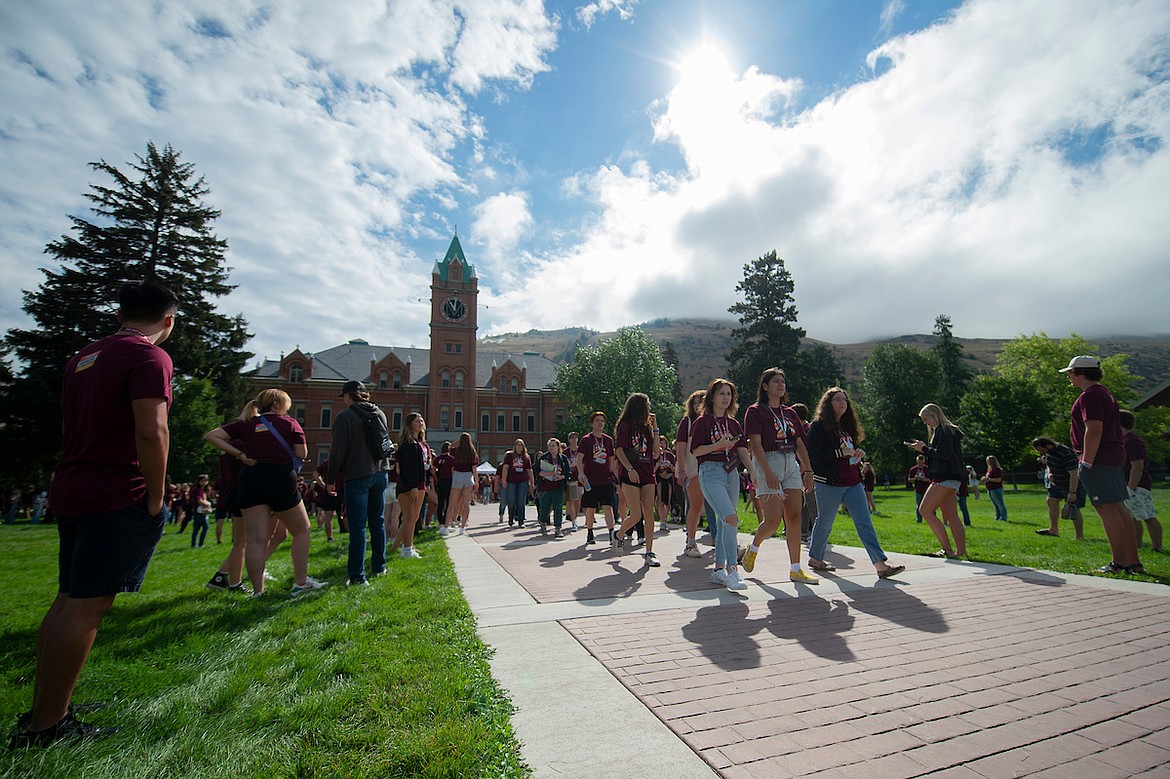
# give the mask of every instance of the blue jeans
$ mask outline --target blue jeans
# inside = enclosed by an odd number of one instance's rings
[[[808,557],[823,561],[828,539],[832,529],[839,505],[844,502],[861,542],[865,548],[871,561],[876,564],[887,559],[879,544],[871,519],[863,487],[860,483],[846,487],[826,485],[818,482],[814,486],[819,512],[813,528],[808,550]]]
[[[988,489],[987,493],[995,508],[995,520],[1007,520],[1008,514],[1003,496],[1004,490],[1001,488],[997,489]]]
[[[699,470],[700,486],[705,500],[714,510],[719,519],[714,525],[721,526],[715,537],[715,562],[716,568],[737,564],[737,535],[736,526],[720,521],[730,517],[736,517],[736,508],[739,496],[740,480],[738,471],[727,472],[721,463],[715,462],[700,463]]]
[[[529,485],[527,481],[521,482],[507,483],[505,493],[505,502],[507,506],[509,521],[515,521],[522,524],[525,520],[525,508],[529,490]]]
[[[366,528],[368,523],[371,547],[371,572],[376,575],[385,571],[386,537],[384,519],[384,495],[388,485],[388,476],[384,470],[366,476],[344,481],[344,489],[349,531],[348,578],[355,582],[365,579],[364,561],[366,549]]]
[[[967,526],[971,526],[970,516],[967,504],[967,496],[957,496],[957,503],[961,514],[963,518],[963,524]]]
[[[915,492],[916,516],[916,522],[920,524],[923,520],[919,508],[924,498],[925,493],[921,493],[916,490]]]

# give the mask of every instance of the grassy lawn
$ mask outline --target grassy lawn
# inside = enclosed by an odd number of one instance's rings
[[[1061,520],[1059,538],[1036,536],[1034,529],[1049,527],[1043,487],[1028,485],[1015,492],[1005,489],[1005,501],[1009,514],[1008,522],[994,522],[994,507],[984,493],[979,500],[967,499],[972,526],[966,528],[969,560],[1031,567],[1066,573],[1087,573],[1111,560],[1101,521],[1089,505],[1084,510],[1085,541],[1074,541],[1071,521]],[[878,514],[872,518],[882,546],[887,552],[921,554],[936,551],[940,546],[926,523],[916,524],[913,491],[878,487],[874,494]],[[1151,551],[1146,533],[1139,556],[1149,575],[1129,577],[1117,574],[1113,578],[1126,578],[1170,584],[1170,555]],[[830,541],[846,545],[861,546],[850,519],[842,514],[837,517]],[[1170,525],[1170,489],[1156,488],[1153,493],[1158,514],[1164,526]],[[741,527],[744,532],[753,532],[758,525],[754,513],[741,507]]]
[[[0,527],[0,561],[7,586],[0,612],[0,715],[5,743],[0,752],[0,777],[498,777],[527,775],[510,723],[511,704],[488,670],[489,650],[477,639],[475,624],[442,543],[430,532],[419,537],[420,561],[391,560],[388,573],[366,588],[344,588],[346,535],[331,545],[315,530],[309,574],[333,584],[326,591],[290,601],[291,566],[286,543],[268,565],[276,578],[261,601],[204,588],[229,547],[214,544],[196,551],[172,528],[159,545],[141,594],[120,596],[104,623],[76,692],[75,702],[110,702],[110,708],[83,717],[96,724],[118,724],[124,730],[102,742],[7,752],[7,735],[31,702],[35,633],[56,589],[56,528],[20,524]]]

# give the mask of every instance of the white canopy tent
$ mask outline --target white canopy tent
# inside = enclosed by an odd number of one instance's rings
[[[483,462],[477,467],[476,472],[481,475],[486,474],[490,475],[495,473],[497,467],[486,461]]]

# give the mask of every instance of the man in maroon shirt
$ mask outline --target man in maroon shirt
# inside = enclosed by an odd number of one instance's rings
[[[1132,517],[1125,504],[1127,493],[1123,471],[1126,455],[1118,405],[1112,395],[1100,382],[1103,377],[1099,359],[1093,356],[1081,355],[1073,358],[1067,367],[1060,370],[1081,393],[1073,405],[1070,416],[1070,441],[1079,459],[1077,473],[1080,483],[1084,484],[1090,501],[1101,518],[1113,558],[1111,562],[1096,571],[1102,573],[1145,574],[1138,555]]]
[[[37,666],[32,710],[21,718],[11,746],[46,745],[64,738],[91,738],[109,735],[117,728],[91,726],[76,720],[69,706],[72,694],[101,622],[119,592],[137,592],[164,527],[165,474],[169,447],[168,413],[171,400],[172,361],[159,346],[172,332],[178,300],[170,290],[151,282],[123,285],[119,293],[121,330],[87,346],[66,364],[62,395],[64,447],[51,487],[50,505],[59,518],[59,591],[43,621],[37,639]]]

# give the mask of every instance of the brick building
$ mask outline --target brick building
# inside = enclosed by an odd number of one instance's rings
[[[431,298],[430,349],[374,345],[360,338],[310,355],[297,349],[277,360],[268,360],[248,377],[253,388],[281,387],[293,400],[292,415],[302,424],[308,440],[310,459],[320,462],[330,454],[332,417],[345,407],[339,393],[346,380],[357,379],[366,384],[374,403],[383,409],[395,439],[407,414],[420,411],[428,424],[428,441],[437,452],[443,441],[455,441],[464,430],[471,434],[482,459],[496,465],[517,438],[523,438],[531,450],[541,450],[563,416],[565,406],[550,389],[556,375],[556,364],[537,353],[514,354],[479,350],[476,337],[478,281],[474,267],[466,259],[456,235],[452,240],[445,256],[432,270]]]

